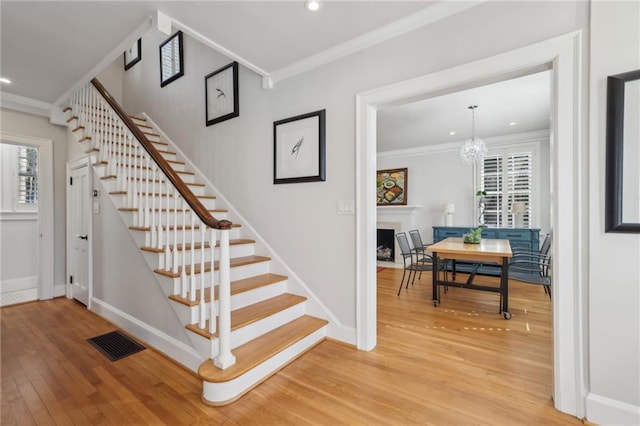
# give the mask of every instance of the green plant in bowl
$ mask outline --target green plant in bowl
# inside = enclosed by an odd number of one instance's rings
[[[479,244],[481,240],[481,236],[483,228],[480,227],[475,229],[470,229],[469,232],[463,235],[463,242],[466,243],[475,244]]]

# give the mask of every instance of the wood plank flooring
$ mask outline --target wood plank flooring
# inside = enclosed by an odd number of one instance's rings
[[[1,308],[1,425],[146,425],[187,425],[191,424],[262,425],[580,425],[582,421],[555,411],[551,402],[551,304],[541,287],[513,283],[510,287],[512,320],[506,321],[497,314],[498,295],[462,289],[452,289],[442,296],[442,304],[435,309],[430,302],[430,274],[426,274],[412,287],[396,296],[401,270],[386,269],[378,273],[378,347],[367,353],[330,340],[323,342],[233,404],[225,407],[210,407],[201,402],[201,381],[157,352],[148,349],[116,362],[110,362],[85,341],[89,338],[114,330],[114,326],[85,309],[82,305],[64,298]]]

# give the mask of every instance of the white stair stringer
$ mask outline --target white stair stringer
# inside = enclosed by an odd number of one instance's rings
[[[323,321],[314,331],[300,337],[295,343],[282,348],[279,352],[231,380],[212,383],[203,377],[203,399],[206,403],[221,405],[231,402],[316,344],[323,340],[327,332],[327,321]],[[232,267],[230,273],[232,285],[231,303],[232,319],[235,311],[264,303],[268,300],[288,293],[290,281],[284,276],[280,280],[234,293],[233,282],[272,273],[273,267],[270,258],[233,267],[234,258],[255,257],[255,251],[265,251],[256,245],[255,241],[247,241],[242,228],[236,226],[229,232]],[[90,163],[100,183],[102,193],[111,200],[134,243],[141,249],[149,243],[149,233],[140,226],[134,229],[136,211],[126,207],[127,195],[122,193],[120,180],[111,174],[115,168],[107,165],[101,158],[99,150],[93,148],[91,130],[95,123],[81,123],[82,119],[74,118],[66,122],[75,138],[90,157]],[[133,118],[135,122],[193,192],[217,219],[228,219],[236,224],[237,212],[230,213],[216,206],[216,192],[211,183],[199,176],[198,172],[161,130],[145,120]],[[309,314],[308,302],[305,300],[233,329],[231,333],[231,348],[235,349],[252,343],[281,328],[286,327]],[[166,258],[163,246],[156,246],[153,250],[142,250],[145,261],[154,274],[158,284],[169,299],[177,319],[186,326],[197,323],[200,319],[200,307],[199,300],[192,302],[176,301],[174,292],[182,286],[181,277],[175,278],[158,273],[158,269],[171,272],[171,265],[163,265]],[[211,364],[218,351],[218,337],[208,338],[189,330],[188,335],[195,351],[202,357],[203,365]],[[172,225],[176,214],[177,223],[181,227],[181,212],[175,212],[174,202],[167,196],[157,197],[154,215],[157,219],[160,215],[163,225],[156,220],[157,226]],[[135,179],[138,192],[155,192],[154,186],[165,185],[163,177],[155,178],[150,174]],[[177,240],[173,234],[173,229],[165,229],[163,245],[182,244],[181,231],[177,231]],[[210,283],[212,273],[215,284],[219,282],[218,270],[195,274],[198,289],[203,275],[205,283]],[[202,251],[196,248],[194,264],[198,266]],[[206,320],[209,322],[210,302],[206,301]],[[206,247],[205,258],[210,258],[212,248]],[[123,133],[116,127],[110,134],[118,135]],[[213,247],[214,257],[218,260],[218,249]],[[190,262],[191,250],[186,250],[187,261]],[[200,231],[195,229],[196,237],[198,242]],[[218,313],[217,298],[214,302]],[[248,238],[253,238],[252,229]],[[233,240],[243,240],[235,244]]]

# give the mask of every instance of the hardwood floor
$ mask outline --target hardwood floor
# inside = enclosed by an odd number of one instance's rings
[[[233,425],[334,424],[399,425],[579,425],[582,421],[555,411],[551,402],[551,303],[540,287],[512,283],[510,302],[513,318],[507,322],[497,314],[498,295],[461,289],[450,289],[436,309],[430,303],[430,275],[426,274],[412,287],[396,296],[401,270],[386,269],[378,273],[378,346],[370,353],[331,341],[323,342],[233,404],[225,407],[211,407],[200,402],[201,381],[153,350],[146,350],[116,362],[110,362],[87,343],[85,339],[114,330],[113,326],[75,302],[64,299],[1,308],[1,425],[53,424],[72,425],[118,425],[147,424],[151,425],[220,424]]]

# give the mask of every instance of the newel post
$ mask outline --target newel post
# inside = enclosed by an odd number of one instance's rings
[[[219,345],[219,350],[218,355],[214,361],[214,365],[221,369],[225,369],[235,364],[235,358],[230,349],[231,345],[230,338],[231,329],[230,288],[230,261],[229,234],[231,226],[231,222],[225,221],[219,221],[220,237],[219,277],[219,325],[218,329]]]

